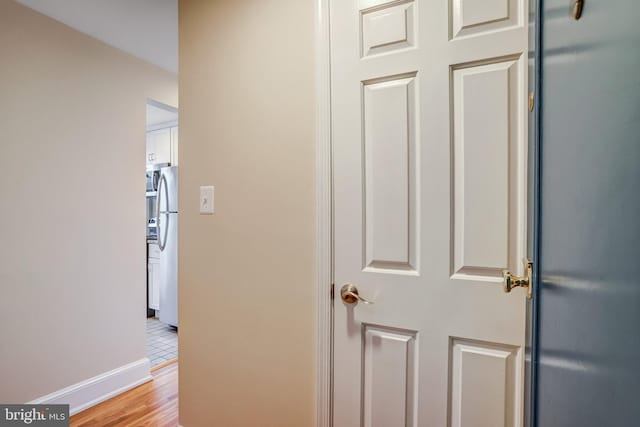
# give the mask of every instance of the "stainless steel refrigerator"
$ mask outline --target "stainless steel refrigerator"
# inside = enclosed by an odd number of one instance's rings
[[[160,249],[160,266],[159,317],[162,322],[178,327],[178,167],[166,167],[161,169],[157,194],[157,216],[156,220],[158,240],[158,245]]]

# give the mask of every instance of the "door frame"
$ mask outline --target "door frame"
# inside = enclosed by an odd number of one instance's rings
[[[540,297],[539,263],[540,255],[540,237],[541,163],[541,119],[543,71],[542,64],[543,22],[542,16],[544,0],[529,0],[535,3],[533,9],[535,14],[533,44],[534,54],[533,58],[534,64],[533,70],[534,74],[533,82],[534,86],[533,124],[534,132],[533,141],[528,141],[529,144],[533,144],[533,160],[532,164],[533,170],[529,175],[533,178],[532,200],[533,204],[532,243],[532,259],[533,263],[532,280],[532,296],[530,316],[527,320],[531,328],[530,334],[527,338],[530,349],[529,384],[525,384],[529,397],[525,402],[525,414],[529,415],[524,421],[524,427],[537,427],[538,383],[538,371],[539,355],[538,332],[540,305],[539,301]]]
[[[333,315],[332,311],[333,255],[333,202],[331,112],[330,23],[329,0],[314,0],[315,40],[315,65],[316,127],[315,131],[316,161],[316,301],[316,427],[330,427],[332,423],[332,371]]]

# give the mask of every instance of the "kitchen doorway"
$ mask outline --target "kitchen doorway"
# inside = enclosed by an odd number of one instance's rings
[[[146,245],[147,251],[146,312],[147,320],[146,327],[147,355],[152,368],[175,360],[178,356],[178,277],[177,273],[178,259],[177,245],[178,215],[178,109],[148,98],[146,106],[147,115],[146,132],[146,154],[145,158],[146,176]]]

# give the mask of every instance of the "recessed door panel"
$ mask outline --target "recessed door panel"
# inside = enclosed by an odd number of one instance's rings
[[[415,75],[408,75],[367,82],[363,86],[364,171],[365,215],[365,268],[379,268],[409,270],[415,270],[416,250],[415,227],[415,140],[416,136]]]
[[[363,406],[363,422],[365,427],[415,426],[416,417],[415,392],[417,368],[415,332],[401,331],[369,325],[364,325],[363,332],[364,399]]]
[[[452,338],[451,343],[450,375],[451,407],[450,418],[452,427],[475,426],[508,427],[519,425],[515,415],[519,413],[514,395],[520,376],[518,371],[522,365],[517,347],[488,343],[477,342],[456,338]]]
[[[388,3],[368,8],[361,11],[361,24],[362,56],[365,57],[396,50],[409,48],[415,46],[415,7],[414,2],[408,1],[393,1]]]
[[[481,1],[473,0],[450,0],[451,23],[452,27],[451,33],[453,38],[459,38],[469,36],[484,35],[501,30],[516,26],[521,26],[522,22],[520,19],[523,5],[521,0],[485,0]]]
[[[518,89],[523,79],[521,61],[518,57],[494,62],[484,62],[452,67],[453,165],[453,215],[454,219],[453,248],[453,273],[459,278],[480,277],[500,279],[504,269],[518,269],[524,254],[524,236],[520,217],[525,188],[518,185],[523,167],[519,161],[527,149],[522,131],[522,96]]]

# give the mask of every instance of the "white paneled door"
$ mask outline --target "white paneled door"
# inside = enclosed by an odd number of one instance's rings
[[[525,290],[503,293],[502,269],[524,274],[523,261],[526,254],[527,0],[332,0],[330,4],[331,23],[331,95],[334,190],[334,317],[333,414],[335,427],[465,426],[494,427],[522,426],[525,328]],[[356,286],[360,296],[374,303],[345,303],[339,291],[346,283]]]

